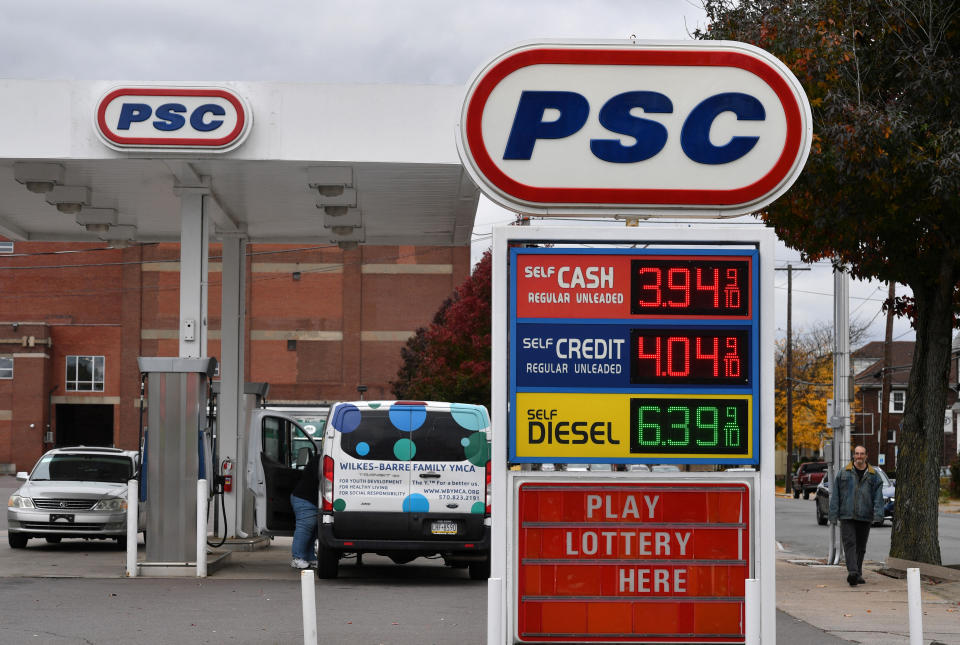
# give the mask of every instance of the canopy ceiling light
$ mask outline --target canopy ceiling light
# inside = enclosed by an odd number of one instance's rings
[[[337,197],[343,194],[345,187],[342,185],[318,185],[316,188],[322,197]]]
[[[54,163],[32,162],[14,162],[14,177],[17,182],[23,184],[31,193],[43,194],[52,191],[55,186],[63,183],[63,175],[64,169],[62,165]]]
[[[117,213],[116,209],[108,208],[89,208],[84,208],[82,212],[76,215],[76,222],[90,232],[103,233],[109,231],[110,227],[117,224]]]
[[[348,166],[316,166],[307,169],[309,187],[317,190],[321,197],[333,198],[342,196],[345,190],[353,185],[353,175],[352,168]]]
[[[107,231],[97,235],[98,238],[112,245],[116,248],[122,248],[117,245],[125,245],[136,238],[137,227],[133,225],[110,225]]]
[[[341,205],[343,206],[324,206],[324,211],[328,216],[335,217],[339,217],[347,214],[349,206]]]
[[[357,206],[357,191],[353,188],[344,188],[338,195],[332,196],[327,196],[322,194],[319,196],[316,204],[317,208],[325,208],[333,206],[342,206],[352,208]]]
[[[76,214],[80,212],[84,206],[89,205],[90,201],[90,189],[83,186],[57,186],[47,194],[46,201],[51,204],[56,206],[58,211],[65,214]]]
[[[326,207],[324,210],[325,214],[323,217],[323,227],[334,231],[348,229],[346,230],[362,228],[363,224],[362,211],[359,209],[343,207]],[[329,209],[338,209],[336,213],[331,213]],[[339,209],[343,208],[342,215]]]

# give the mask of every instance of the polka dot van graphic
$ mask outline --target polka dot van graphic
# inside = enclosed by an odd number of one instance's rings
[[[468,404],[421,402],[356,402],[337,405],[332,412],[328,428],[334,432],[325,451],[334,461],[334,510],[418,513],[450,513],[481,514],[486,511],[486,468],[490,458],[489,418],[484,407]]]

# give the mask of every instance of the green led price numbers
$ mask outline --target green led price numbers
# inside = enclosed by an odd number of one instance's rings
[[[718,398],[714,399],[667,397],[631,398],[630,403],[630,454],[648,454],[721,455],[726,456],[747,455],[749,451],[749,402],[748,398]]]

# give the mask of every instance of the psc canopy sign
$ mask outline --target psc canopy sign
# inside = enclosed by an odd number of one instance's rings
[[[784,64],[765,51],[743,43],[722,41],[658,42],[629,40],[596,42],[562,41],[520,45],[498,56],[481,68],[470,84],[462,108],[458,140],[459,155],[472,178],[489,198],[509,209],[526,213],[557,216],[590,214],[677,215],[731,217],[759,210],[787,191],[801,171],[808,155],[812,136],[810,108],[800,83]]]

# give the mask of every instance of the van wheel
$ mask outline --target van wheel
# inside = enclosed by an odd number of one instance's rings
[[[8,541],[10,548],[19,549],[26,548],[28,540],[28,536],[18,533],[8,533]]]
[[[469,577],[473,580],[487,580],[490,576],[491,566],[489,556],[483,560],[478,562],[469,562]]]
[[[127,545],[127,540],[126,535],[122,537],[116,537],[116,544],[117,548],[121,550],[125,550]]]
[[[819,503],[816,506],[816,517],[818,525],[822,526],[827,524],[827,517],[823,515],[823,514],[820,510]]]
[[[325,547],[320,542],[317,552],[318,556],[317,573],[318,577],[322,579],[333,579],[338,577],[339,553],[335,550]]]

